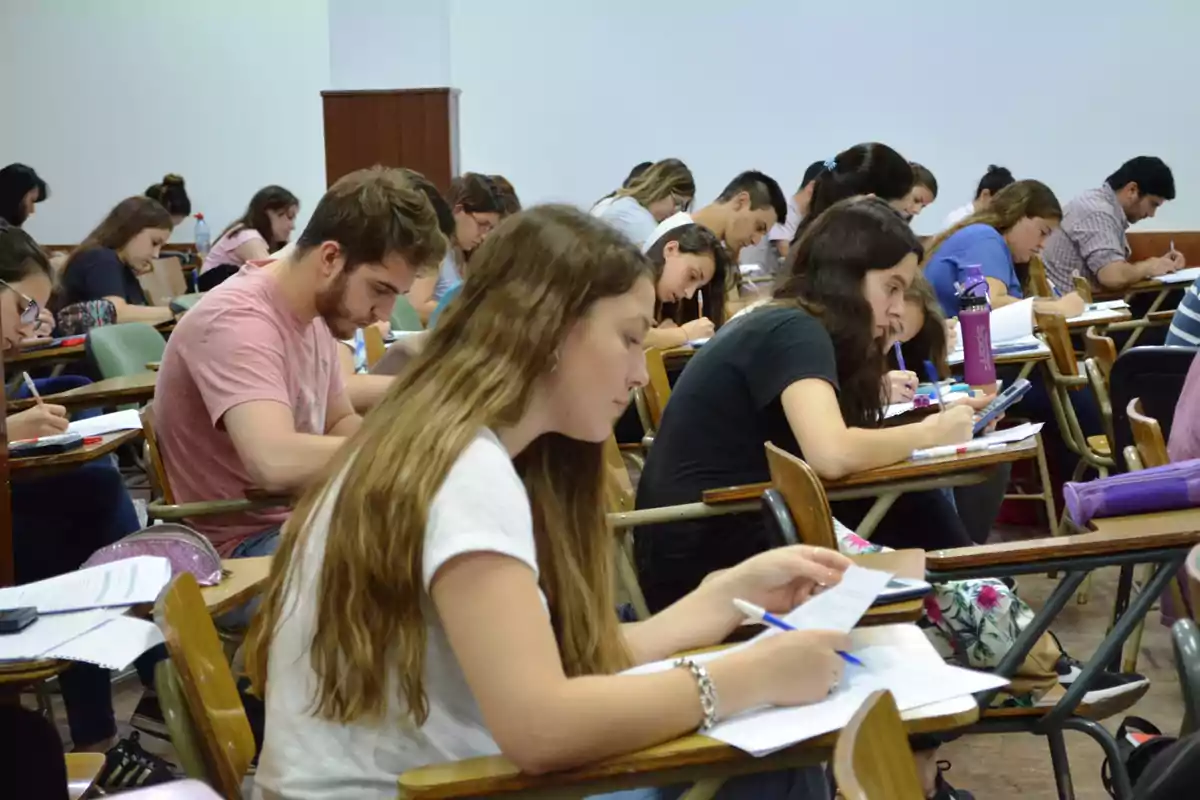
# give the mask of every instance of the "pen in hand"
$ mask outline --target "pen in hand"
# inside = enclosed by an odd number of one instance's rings
[[[23,371],[22,374],[23,379],[26,386],[35,400],[37,405],[41,406],[44,405],[43,401],[33,381],[27,371]]]
[[[745,600],[734,598],[733,605],[748,618],[771,626],[781,630],[792,631],[796,630],[793,626],[762,608]],[[861,667],[865,665],[856,657],[843,651],[836,651],[843,660],[850,664]]]

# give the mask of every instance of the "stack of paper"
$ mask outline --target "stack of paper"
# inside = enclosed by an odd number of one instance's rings
[[[1166,275],[1160,276],[1157,280],[1164,284],[1170,284],[1191,283],[1200,277],[1200,267],[1191,267]]]
[[[96,436],[127,430],[138,430],[142,428],[140,417],[137,409],[129,409],[71,422],[68,427],[68,432],[75,433],[85,437]]]
[[[788,708],[768,707],[753,709],[717,723],[706,735],[760,757],[804,740],[843,728],[872,691],[884,688],[892,692],[901,712],[1006,685],[1009,681],[992,675],[946,665],[922,633],[913,625],[891,626],[904,647],[871,645],[870,640],[879,636],[873,631],[852,632],[853,652],[865,666],[847,665],[841,685],[825,700],[811,705]],[[836,630],[849,633],[892,577],[885,573],[851,566],[839,584],[809,600],[785,617],[788,623],[801,630]],[[755,645],[760,639],[781,634],[773,627],[743,645],[693,657],[699,663],[710,662]],[[647,674],[673,668],[674,659],[637,667],[626,674]]]
[[[122,669],[148,649],[163,641],[160,631],[152,622],[124,615],[131,605],[154,602],[171,577],[171,563],[163,557],[141,556],[80,570],[30,584],[0,589],[0,610],[34,606],[39,611],[39,618],[19,633],[0,636],[0,660],[22,660],[53,658],[88,662],[112,669]]]
[[[1068,323],[1081,323],[1096,320],[1110,319],[1115,313],[1127,310],[1129,306],[1125,300],[1114,300],[1093,303],[1088,305],[1083,314],[1068,319]]]
[[[990,335],[993,349],[1002,348],[1028,348],[1030,352],[1049,351],[1044,343],[1033,334],[1033,298],[1027,299],[990,311]],[[964,357],[960,326],[960,335],[954,350],[948,354],[948,363],[955,365],[963,363]]]

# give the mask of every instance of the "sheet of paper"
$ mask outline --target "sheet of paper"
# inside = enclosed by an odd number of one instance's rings
[[[993,346],[1000,345],[1021,340],[1033,335],[1034,328],[1033,321],[1033,298],[1028,298],[991,311],[990,316],[990,329]]]
[[[103,624],[111,618],[114,612],[103,610],[90,610],[81,612],[41,616],[25,629],[17,633],[0,636],[0,660],[23,660],[41,658],[49,651],[74,639]]]
[[[1089,308],[1083,314],[1067,319],[1068,323],[1076,324],[1093,321],[1106,320],[1121,316],[1122,309]]]
[[[698,347],[702,346],[710,341],[711,337],[705,337],[698,339],[690,340],[687,344],[693,347]]]
[[[1028,354],[1049,353],[1049,348],[1036,336],[1032,335],[1025,338],[1013,341],[993,344],[994,349],[999,348],[1027,347]],[[948,353],[948,364],[953,365],[963,364],[964,359],[964,351],[960,348]],[[1008,353],[998,353],[997,357]]]
[[[893,576],[888,573],[852,565],[845,572],[840,583],[816,595],[784,617],[785,621],[799,630],[834,630],[849,633],[871,606]]]
[[[1191,267],[1157,278],[1162,284],[1170,284],[1191,283],[1200,277],[1200,267]]]
[[[27,606],[36,606],[40,614],[154,602],[171,577],[171,565],[166,558],[155,556],[139,556],[75,571],[34,583],[0,589],[0,609],[9,609]]]
[[[1042,430],[1044,423],[1034,423],[1029,422],[1016,426],[994,431],[980,435],[975,439],[988,441],[994,444],[1003,444],[1019,442],[1034,436]]]
[[[127,430],[137,430],[142,428],[138,410],[134,408],[71,422],[68,427],[68,432],[76,433],[85,437],[102,435]]]
[[[1130,309],[1129,303],[1123,299],[1095,302],[1088,305],[1086,310],[1087,312],[1100,311],[1117,311]]]
[[[125,615],[111,616],[99,625],[82,634],[46,651],[44,656],[67,660],[87,662],[113,670],[122,670],[146,651],[164,641],[161,631],[155,624],[147,620]]]

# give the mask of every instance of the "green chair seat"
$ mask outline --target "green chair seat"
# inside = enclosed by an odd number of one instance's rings
[[[162,361],[166,343],[161,333],[148,323],[134,322],[96,327],[89,331],[87,348],[93,362],[104,379],[140,374],[148,371],[147,362]]]

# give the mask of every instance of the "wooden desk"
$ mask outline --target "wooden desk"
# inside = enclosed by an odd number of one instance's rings
[[[79,344],[65,347],[48,347],[23,349],[12,355],[6,355],[5,360],[7,364],[23,364],[23,369],[36,364],[60,361],[69,361],[83,357],[86,351],[86,344]]]
[[[106,379],[63,392],[42,396],[45,402],[61,405],[71,410],[146,402],[153,399],[157,374],[153,370],[137,374]],[[32,398],[8,401],[7,410],[10,414],[32,407],[37,401]]]
[[[897,577],[924,581],[926,572],[926,552],[917,548],[874,553],[865,553],[849,557],[856,565],[891,573]],[[899,602],[873,606],[868,610],[860,622],[860,626],[868,626],[914,622],[922,617],[924,610],[924,598],[918,598]]]
[[[692,735],[590,766],[541,776],[526,776],[502,756],[475,758],[448,764],[433,765],[409,771],[398,777],[400,796],[425,800],[449,797],[483,797],[510,791],[539,789],[546,796],[579,797],[647,785],[647,779],[629,773],[655,771],[660,781],[669,779],[684,783],[695,780],[695,770],[722,765],[731,765],[730,773],[739,771],[732,764],[745,762],[746,772],[782,769],[817,763],[828,758],[841,732],[833,732],[757,759],[721,742],[699,735]],[[974,698],[969,696],[912,709],[901,714],[907,734],[948,732],[972,724],[979,718],[978,706]],[[921,631],[914,625],[893,625],[854,630],[854,646],[885,645],[912,651],[914,660],[921,661],[937,658]],[[678,775],[662,775],[669,770],[678,770]]]
[[[48,474],[75,468],[112,453],[121,446],[139,439],[142,435],[142,430],[138,429],[107,434],[102,437],[100,442],[85,445],[70,451],[49,455],[9,459],[9,468],[12,473],[20,473],[22,477],[29,477],[36,474]]]
[[[1132,317],[1131,311],[1126,308],[1124,309],[1111,310],[1103,314],[1098,313],[1084,318],[1071,318],[1066,320],[1066,326],[1069,331],[1085,330],[1093,326],[1102,327],[1130,321]]]
[[[234,609],[262,591],[269,576],[272,556],[238,559],[222,559],[222,566],[226,574],[221,582],[215,586],[201,587],[201,592],[210,615],[215,617]],[[0,691],[13,691],[57,675],[70,666],[71,662],[54,659],[41,659],[33,661],[0,662]],[[134,613],[149,614],[150,606],[135,609]]]

